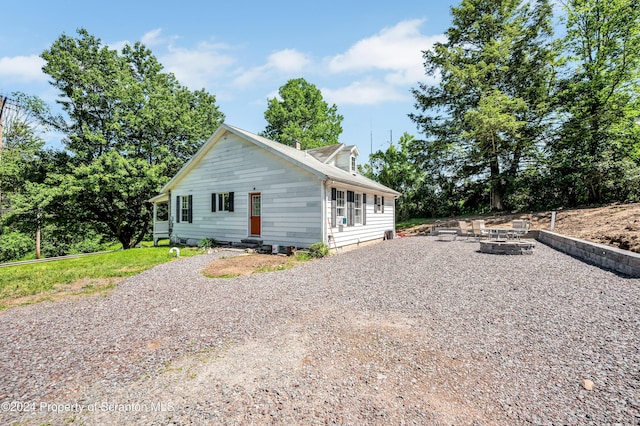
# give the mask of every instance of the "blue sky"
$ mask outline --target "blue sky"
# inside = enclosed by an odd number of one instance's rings
[[[63,33],[75,37],[77,28],[84,28],[114,49],[140,40],[150,49],[168,71],[173,72],[181,83],[193,90],[203,88],[214,95],[228,123],[256,133],[265,129],[264,113],[268,102],[289,79],[302,77],[321,90],[325,101],[338,106],[338,112],[344,116],[341,142],[357,145],[363,158],[367,160],[372,144],[373,150],[384,149],[392,138],[395,143],[404,131],[418,137],[415,125],[406,115],[416,111],[410,89],[417,86],[418,81],[428,82],[422,63],[422,50],[430,49],[434,42],[445,40],[443,34],[451,23],[450,7],[459,1],[427,1],[407,0],[391,2],[353,1],[296,2],[286,1],[182,2],[121,0],[107,2],[22,0],[3,3],[0,30],[0,93],[8,94],[16,90],[39,96],[53,106],[58,95],[41,70],[43,62],[38,56]],[[59,137],[48,135],[47,139],[53,146]]]

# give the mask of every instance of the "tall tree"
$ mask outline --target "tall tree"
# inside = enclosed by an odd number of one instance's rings
[[[264,115],[268,124],[262,135],[270,139],[289,145],[293,145],[295,141],[300,142],[302,149],[314,148],[338,143],[339,136],[342,132],[341,124],[344,116],[338,114],[336,105],[329,106],[324,100],[319,89],[302,78],[290,80],[278,90],[280,98],[274,97],[268,101],[268,107]]]
[[[60,181],[66,187],[61,196],[72,197],[76,211],[87,213],[87,218],[122,242],[124,248],[133,247],[141,240],[150,224],[151,215],[148,203],[140,201],[151,197],[166,182],[215,130],[224,119],[215,102],[215,97],[202,90],[193,92],[180,84],[172,73],[164,73],[158,61],[144,45],[125,46],[120,52],[110,49],[84,29],[79,29],[77,38],[63,35],[41,54],[46,63],[42,69],[52,78],[51,82],[60,92],[60,103],[67,117],[49,117],[47,121],[66,135],[64,143],[73,156],[72,177]],[[122,211],[105,214],[111,208],[128,209],[125,215]],[[101,174],[105,178],[98,183],[92,173]],[[110,203],[99,207],[103,210],[96,211],[95,203]],[[114,167],[122,168],[123,176]],[[140,185],[134,184],[135,179],[140,179]],[[105,195],[100,197],[96,188]]]
[[[11,95],[12,104],[5,105],[5,110],[3,116],[3,131],[0,154],[0,217],[3,212],[11,209],[11,197],[23,191],[26,183],[31,180],[35,170],[35,165],[45,143],[40,133],[37,129],[39,124],[37,116],[49,110],[46,104],[37,97],[16,92]]]
[[[486,182],[491,194],[490,201],[491,209],[498,210],[505,208],[505,200],[513,190],[513,183],[523,162],[533,157],[546,128],[550,109],[549,95],[555,76],[553,65],[554,52],[550,43],[552,10],[547,0],[532,2],[521,0],[463,0],[460,6],[452,8],[453,22],[447,33],[447,43],[437,43],[432,50],[423,52],[426,74],[440,79],[437,85],[420,84],[413,92],[418,112],[409,115],[426,137],[422,145],[421,163],[426,167],[430,165],[439,168],[431,172],[451,177],[451,184],[461,187],[468,181]]]
[[[60,103],[69,120],[57,117],[48,121],[66,135],[66,147],[83,162],[87,163],[114,149],[126,158],[142,158],[150,164],[167,164],[167,174],[174,174],[187,159],[191,157],[207,137],[211,135],[224,119],[216,104],[215,97],[202,90],[192,92],[180,84],[173,74],[163,72],[162,66],[148,49],[140,43],[125,46],[120,53],[103,45],[101,40],[91,35],[84,29],[79,29],[77,39],[64,34],[41,54],[46,63],[42,70],[52,77],[52,85],[60,90]]]
[[[640,69],[640,3],[636,0],[571,0],[565,5],[567,16],[567,33],[563,43],[567,56],[569,77],[562,81],[559,99],[560,110],[566,118],[557,141],[552,146],[552,163],[557,181],[566,189],[566,202],[573,204],[624,201],[629,197],[640,197],[640,139],[638,122],[640,118],[638,80]]]
[[[402,220],[421,213],[421,201],[419,195],[426,176],[417,169],[411,157],[410,149],[415,137],[405,132],[400,138],[397,146],[391,143],[385,151],[380,150],[370,154],[370,164],[365,164],[361,168],[364,175],[401,193],[396,203],[396,217]]]
[[[0,261],[6,261],[18,259],[30,252],[36,247],[36,228],[31,226],[34,215],[29,214],[35,210],[23,213],[19,207],[21,198],[26,192],[31,181],[38,179],[39,164],[42,158],[44,142],[38,130],[36,114],[46,110],[46,106],[39,98],[16,92],[11,94],[10,102],[5,103],[1,123],[3,128],[0,155]]]

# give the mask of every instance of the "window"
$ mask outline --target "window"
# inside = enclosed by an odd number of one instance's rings
[[[189,197],[182,197],[181,200],[182,205],[181,212],[181,221],[184,222],[188,222],[189,220],[189,215],[190,211],[189,206]]]
[[[362,224],[362,194],[355,194],[355,202],[354,200],[355,206],[355,223],[358,224]]]
[[[384,197],[374,195],[374,213],[384,213]]]
[[[218,196],[218,201],[219,211],[229,211],[229,206],[230,208],[229,201],[229,193],[219,193]]]
[[[234,212],[234,192],[226,192],[224,193],[211,193],[211,212],[221,211]]]
[[[259,194],[253,194],[255,195],[251,195],[251,216],[252,216],[256,217],[261,215],[261,195]]]
[[[192,195],[187,196],[176,196],[176,222],[178,223],[183,222],[192,223],[193,210],[192,207]]]
[[[337,190],[336,193],[336,212],[337,216],[346,216],[345,205],[345,192],[343,191]]]
[[[356,162],[356,158],[355,156],[351,156],[351,172],[355,174],[357,171]]]

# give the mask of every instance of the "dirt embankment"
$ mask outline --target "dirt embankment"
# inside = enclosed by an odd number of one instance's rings
[[[629,204],[615,204],[598,208],[592,208],[561,210],[556,211],[556,218],[553,231],[561,234],[612,246],[640,253],[640,203],[633,203]],[[531,229],[550,230],[552,211],[543,212],[512,214],[505,214],[460,218],[469,221],[475,219],[484,219],[488,227],[508,224],[515,219],[529,219],[531,224]],[[404,235],[419,235],[429,232],[431,224],[400,230]],[[452,218],[446,221],[446,226],[457,226],[457,218]]]

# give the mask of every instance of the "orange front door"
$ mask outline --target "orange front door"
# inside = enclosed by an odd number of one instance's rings
[[[250,234],[256,236],[261,234],[261,193],[250,193]]]

